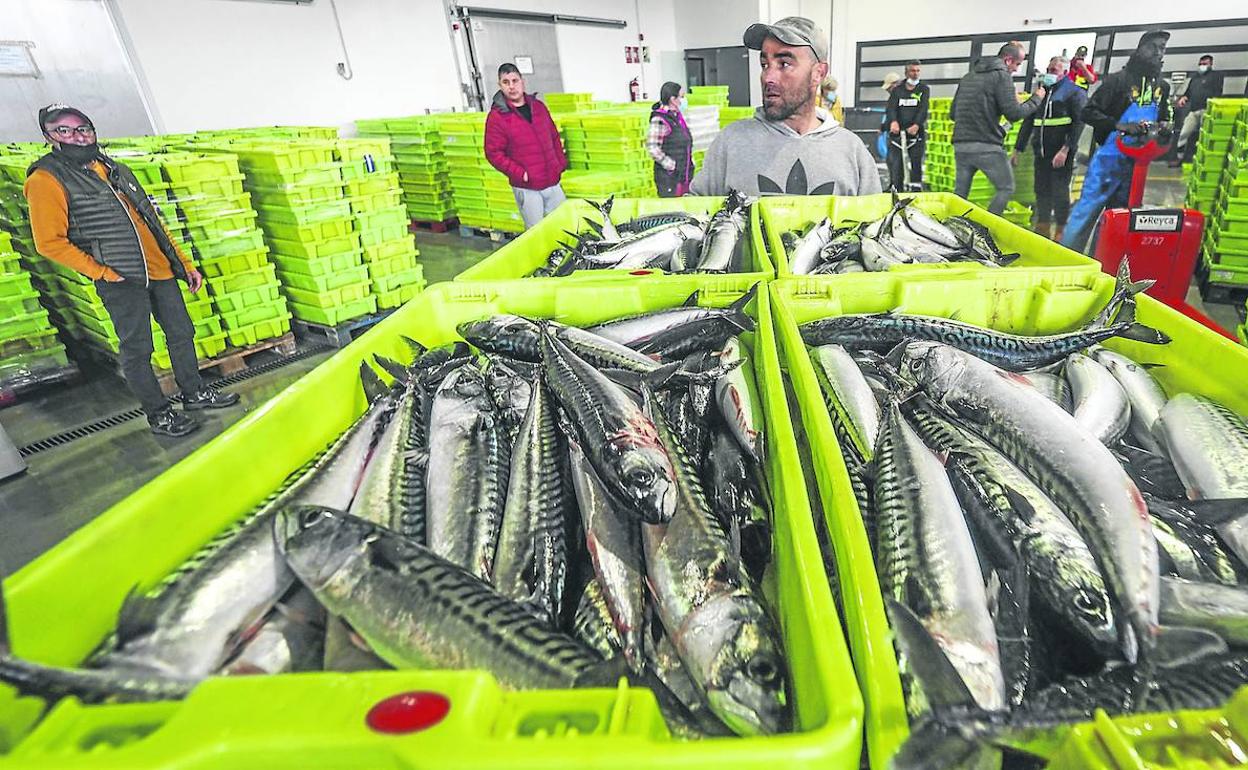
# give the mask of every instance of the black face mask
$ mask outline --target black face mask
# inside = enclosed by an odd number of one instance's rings
[[[56,152],[71,162],[85,164],[95,160],[99,155],[99,148],[97,143],[93,143],[89,145],[79,145],[66,143],[62,143],[57,147]]]

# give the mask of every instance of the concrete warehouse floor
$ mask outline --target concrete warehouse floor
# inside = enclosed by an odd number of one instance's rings
[[[238,408],[203,414],[201,430],[184,440],[154,437],[140,417],[30,456],[27,474],[0,483],[0,533],[0,569],[11,573],[226,429],[229,425],[270,398],[331,355],[323,350],[230,387],[242,397]],[[134,402],[117,373],[99,367],[86,369],[80,382],[39,392],[0,412],[0,421],[12,441],[19,447],[133,408]],[[436,234],[420,231],[417,238],[428,283],[447,281],[494,250],[497,245],[483,238],[462,238],[456,233]],[[1185,187],[1177,172],[1154,164],[1145,203],[1172,206],[1182,205]],[[1188,299],[1229,330],[1241,321],[1236,309],[1228,305],[1203,306],[1194,287]],[[176,511],[170,515],[194,516],[196,511]]]

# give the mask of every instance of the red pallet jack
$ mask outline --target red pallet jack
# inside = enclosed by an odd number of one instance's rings
[[[1142,202],[1150,163],[1168,152],[1174,131],[1166,123],[1151,126],[1142,138],[1120,136],[1116,140],[1119,151],[1135,161],[1127,208],[1106,209],[1101,215],[1094,257],[1110,275],[1116,275],[1120,262],[1125,258],[1129,259],[1132,277],[1136,279],[1152,279],[1157,282],[1145,292],[1205,326],[1233,340],[1235,336],[1185,301],[1198,260],[1205,218],[1201,212],[1185,208],[1144,208]]]

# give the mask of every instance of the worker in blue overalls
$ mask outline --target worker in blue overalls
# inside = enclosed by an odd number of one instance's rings
[[[1170,33],[1162,30],[1150,30],[1143,34],[1136,49],[1123,69],[1104,78],[1100,88],[1091,96],[1083,111],[1083,122],[1093,128],[1093,142],[1096,150],[1089,164],[1080,199],[1073,207],[1061,243],[1067,247],[1082,252],[1104,208],[1126,207],[1133,170],[1133,161],[1122,154],[1117,145],[1118,135],[1141,136],[1148,132],[1151,125],[1170,121],[1169,84],[1161,78],[1161,69]]]

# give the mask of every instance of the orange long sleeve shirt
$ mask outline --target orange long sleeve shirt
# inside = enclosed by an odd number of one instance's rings
[[[30,175],[25,182],[24,191],[28,201],[32,232],[36,248],[41,255],[81,273],[94,280],[103,279],[115,282],[121,278],[115,271],[95,260],[93,256],[81,250],[68,239],[68,201],[63,185],[49,172],[40,168]],[[136,228],[150,280],[165,280],[173,278],[172,270],[153,233],[137,210],[125,195],[118,194]],[[180,260],[188,272],[196,269],[175,242],[174,247]],[[107,184],[107,168],[98,161],[92,164],[92,168]]]

